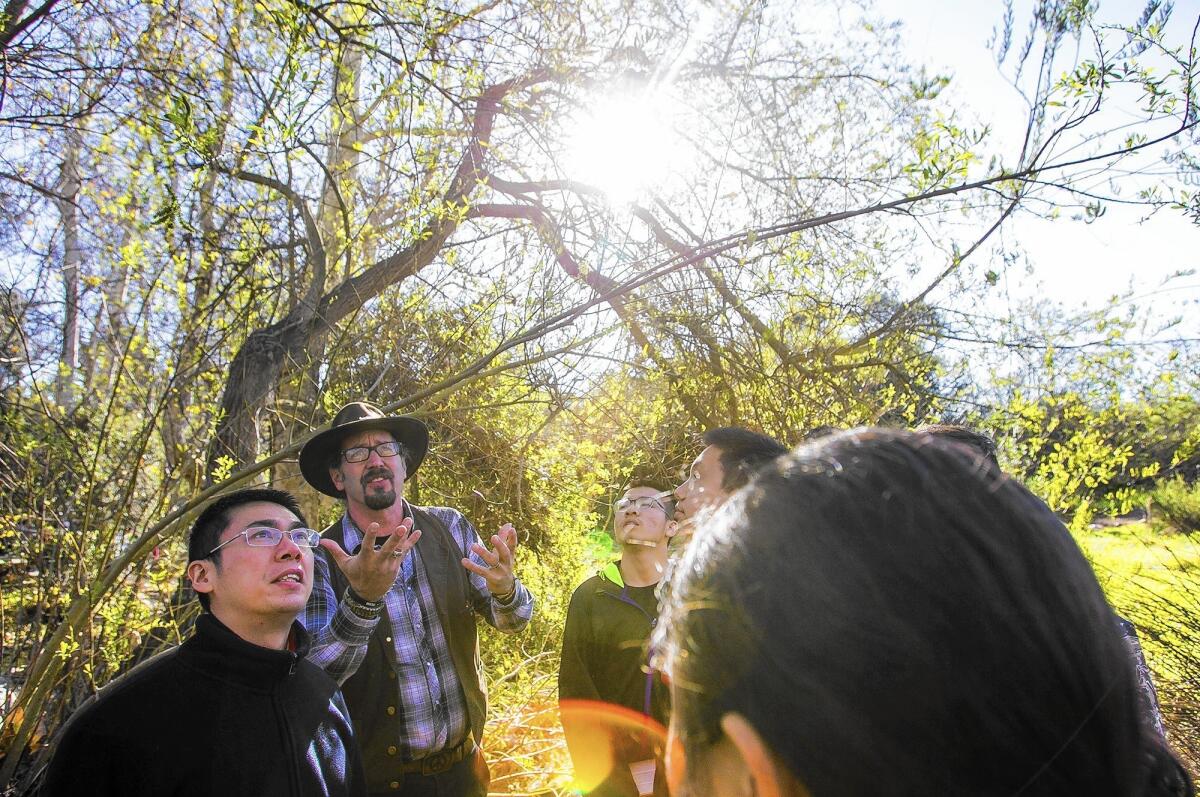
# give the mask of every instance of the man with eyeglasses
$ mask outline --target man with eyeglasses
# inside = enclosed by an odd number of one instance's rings
[[[203,608],[192,635],[178,647],[153,658],[106,686],[67,722],[46,773],[43,795],[79,794],[148,797],[173,794],[245,796],[366,795],[365,779],[347,708],[334,680],[306,658],[310,637],[296,618],[305,606],[312,584],[314,549],[320,536],[306,524],[295,498],[281,491],[260,488],[240,491],[219,498],[202,510],[189,534],[187,574]]]
[[[567,613],[559,675],[560,710],[568,748],[575,768],[576,784],[584,793],[606,797],[636,797],[640,794],[666,795],[665,780],[661,765],[661,731],[669,712],[667,690],[649,665],[646,644],[658,616],[657,588],[667,566],[669,541],[676,531],[671,493],[641,483],[629,488],[615,506],[614,538],[622,555],[574,591]]]
[[[373,794],[483,797],[490,778],[479,746],[486,713],[486,694],[478,651],[476,619],[480,617],[504,633],[524,629],[533,614],[533,597],[514,575],[516,532],[506,523],[485,547],[473,525],[455,508],[415,506],[402,498],[405,484],[416,472],[428,451],[428,432],[422,421],[406,416],[388,416],[368,402],[354,402],[339,410],[329,429],[313,437],[299,453],[301,470],[311,487],[345,502],[345,514],[324,531],[314,576],[315,586],[303,619],[315,640],[309,657],[341,683],[362,748],[369,790]]]

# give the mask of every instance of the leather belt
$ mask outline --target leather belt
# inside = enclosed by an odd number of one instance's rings
[[[461,761],[475,749],[474,737],[470,734],[456,746],[417,760],[401,763],[400,771],[406,774],[419,773],[426,776],[442,773]]]

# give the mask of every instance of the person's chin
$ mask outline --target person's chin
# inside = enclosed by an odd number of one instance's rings
[[[395,491],[389,490],[382,492],[367,493],[364,497],[364,503],[369,509],[376,510],[387,509],[394,505],[398,499],[398,495]]]
[[[310,590],[296,591],[289,595],[276,595],[269,605],[275,614],[287,619],[289,623],[296,618],[304,611]]]

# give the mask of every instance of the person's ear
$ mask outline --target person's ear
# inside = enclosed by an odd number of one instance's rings
[[[669,539],[675,536],[679,529],[679,523],[673,519],[669,520],[665,528],[665,536]]]
[[[330,467],[329,472],[330,478],[336,490],[340,491],[344,491],[344,477],[339,467]]]
[[[211,560],[194,560],[188,564],[186,573],[195,592],[204,594],[212,592],[215,586],[214,577],[215,566]]]
[[[753,726],[740,714],[732,712],[724,715],[721,720],[721,727],[741,761],[750,781],[750,793],[756,797],[808,797],[807,793],[778,759]]]

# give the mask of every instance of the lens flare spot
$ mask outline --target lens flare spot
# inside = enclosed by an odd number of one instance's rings
[[[656,767],[650,765],[653,761],[661,768],[666,748],[667,731],[659,722],[638,712],[616,705],[595,701],[567,699],[560,702],[561,721],[566,732],[575,773],[573,788],[585,793],[590,792],[610,777],[618,763],[634,778],[653,778]],[[618,776],[623,778],[625,773],[619,771]]]

